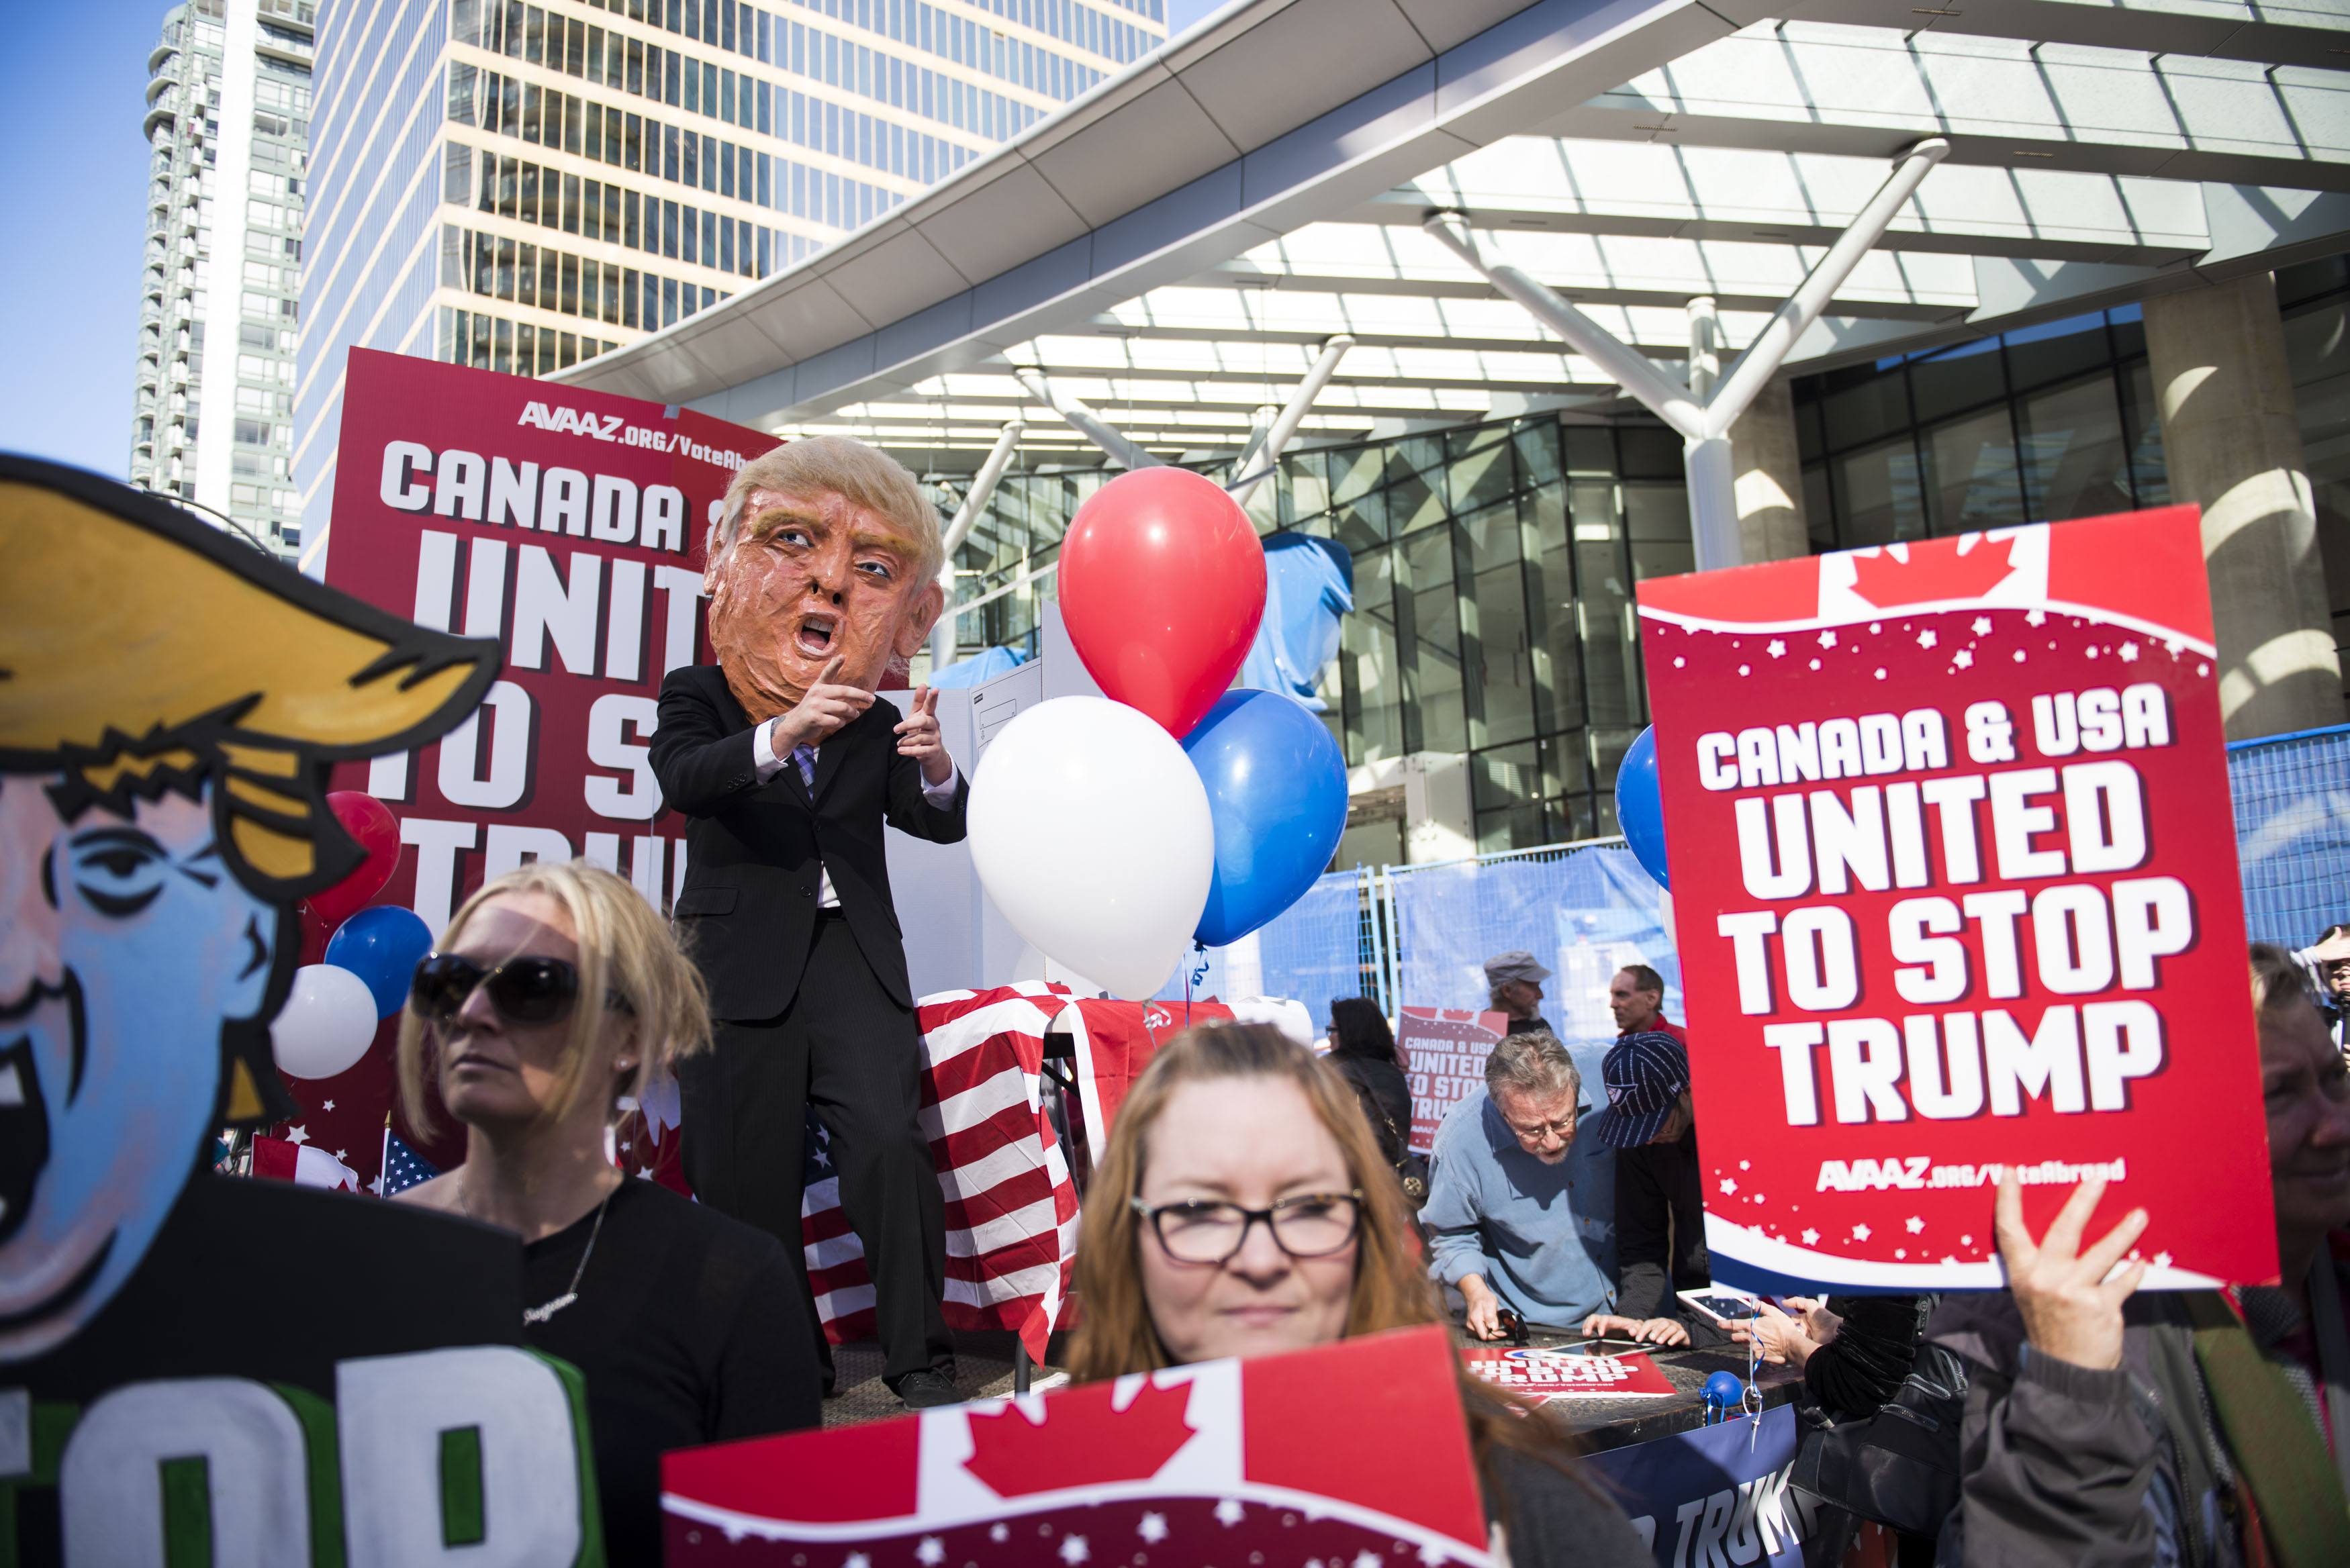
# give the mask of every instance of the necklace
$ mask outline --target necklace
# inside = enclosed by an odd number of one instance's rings
[[[612,1193],[608,1190],[598,1205],[588,1242],[576,1269],[568,1288],[560,1295],[538,1306],[525,1309],[523,1315],[526,1325],[542,1325],[577,1299],[577,1288],[600,1233],[600,1230]]]

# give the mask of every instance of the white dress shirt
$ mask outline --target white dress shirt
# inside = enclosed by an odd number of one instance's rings
[[[771,720],[754,728],[754,757],[757,776],[762,784],[768,782],[791,761],[788,755],[777,756],[772,746],[772,732],[775,720]],[[960,768],[950,757],[951,772],[947,780],[936,784],[924,781],[923,793],[926,802],[936,808],[943,809],[951,805],[960,780]],[[827,872],[819,861],[818,908],[837,909],[840,903]],[[820,746],[812,748],[812,754],[820,757]]]

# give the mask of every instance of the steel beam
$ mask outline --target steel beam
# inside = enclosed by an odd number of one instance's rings
[[[1021,366],[1013,372],[1023,387],[1066,422],[1095,443],[1115,464],[1128,469],[1160,466],[1162,462],[1128,438],[1081,400],[1057,388],[1040,369]]]
[[[983,514],[1024,431],[1024,423],[1016,418],[1003,426],[993,447],[982,463],[943,536],[940,581],[943,596],[941,613],[933,627],[931,639],[931,670],[934,673],[953,662],[957,644],[953,555],[966,539],[978,517]]]
[[[1235,503],[1244,505],[1256,486],[1276,469],[1284,448],[1294,436],[1316,396],[1325,389],[1354,340],[1348,334],[1336,334],[1326,340],[1316,359],[1274,422],[1256,455],[1261,459],[1257,470],[1230,488]],[[1234,466],[1244,466],[1246,459]]]

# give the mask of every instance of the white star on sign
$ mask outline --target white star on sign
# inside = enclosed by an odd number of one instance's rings
[[[2026,661],[2026,654],[2024,650],[2017,649],[2013,656],[2014,661],[2019,663]]]
[[[1072,1534],[1065,1537],[1058,1551],[1058,1555],[1064,1563],[1073,1566],[1087,1562],[1091,1554],[1085,1537]]]
[[[1833,629],[1822,631],[1818,637],[1818,645],[1823,648],[1831,648],[1836,646],[1836,634]]]
[[[1906,1228],[1909,1233],[1914,1234],[1921,1233],[1926,1225],[1921,1217],[1912,1216],[1906,1222]]]
[[[1137,1533],[1147,1542],[1154,1545],[1167,1538],[1169,1530],[1162,1514],[1155,1512],[1145,1512],[1139,1524]]]
[[[1970,1234],[1962,1234],[1960,1239],[1962,1246],[1972,1246],[1972,1239]]]
[[[2117,650],[2118,657],[2126,662],[2135,662],[2139,655],[2138,646],[2133,642],[2123,642]]]
[[[348,1162],[348,1155],[346,1150],[338,1148],[335,1152],[335,1158],[339,1162]]]
[[[2153,1262],[2156,1266],[2167,1268],[2172,1264],[2172,1255],[2167,1251],[2159,1251],[2154,1255]]]
[[[1239,1524],[1244,1516],[1244,1507],[1236,1498],[1227,1498],[1219,1502],[1213,1513],[1219,1521],[1228,1527]]]
[[[1820,1239],[1820,1233],[1815,1229],[1806,1228],[1802,1233],[1803,1241],[1807,1245],[1815,1245]]]
[[[286,1140],[298,1147],[309,1140],[305,1127],[299,1125],[290,1127]]]
[[[1864,1241],[1869,1239],[1871,1233],[1868,1226],[1864,1223],[1853,1226],[1852,1236],[1854,1240]]]
[[[331,1098],[323,1102],[322,1107],[324,1111],[331,1113],[335,1110],[335,1103]]]
[[[844,1561],[843,1568],[870,1568],[870,1559],[867,1554],[860,1552],[851,1552]]]
[[[383,1180],[380,1176],[367,1184],[367,1189],[375,1195],[381,1196],[383,1191]]]
[[[2045,624],[2047,618],[2045,612],[2037,608],[2029,612],[2026,617],[2027,624],[2033,627],[2038,627]]]
[[[1932,629],[1921,630],[1918,635],[1918,644],[1922,649],[1932,649],[1938,644],[1938,636]]]
[[[1780,639],[1772,639],[1766,646],[1766,651],[1769,656],[1775,659],[1784,655],[1786,646],[1784,640]]]
[[[1721,1192],[1724,1195],[1733,1195],[1737,1189],[1737,1183],[1734,1179],[1726,1177],[1721,1179],[1719,1185]]]
[[[1008,1526],[999,1522],[990,1528],[989,1535],[991,1542],[1001,1543],[1008,1538]]]
[[[1970,649],[1960,649],[1953,657],[1953,668],[1963,669],[1970,667],[1973,662],[1973,655]]]
[[[915,1554],[917,1561],[927,1568],[933,1568],[944,1561],[945,1553],[942,1543],[936,1536],[925,1536],[920,1541]]]
[[[1977,636],[1985,636],[1991,632],[1992,624],[1989,618],[1978,616],[1971,624],[1971,628]]]
[[[1382,1559],[1367,1550],[1360,1551],[1353,1561],[1352,1568],[1382,1568]]]

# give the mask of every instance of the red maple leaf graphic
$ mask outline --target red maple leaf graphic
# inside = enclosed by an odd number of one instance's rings
[[[1000,1496],[1008,1499],[1055,1489],[1152,1478],[1194,1433],[1184,1417],[1191,1393],[1187,1384],[1162,1388],[1147,1382],[1125,1411],[1112,1408],[1115,1383],[1107,1381],[1055,1393],[1045,1404],[1045,1418],[1035,1423],[1013,1405],[969,1419],[974,1451],[964,1467]]]
[[[1856,556],[1855,593],[1879,609],[1925,602],[1980,597],[2012,574],[2012,540],[1981,541],[1970,552],[1959,554],[1957,540],[1909,544],[1906,562],[1885,549]]]

